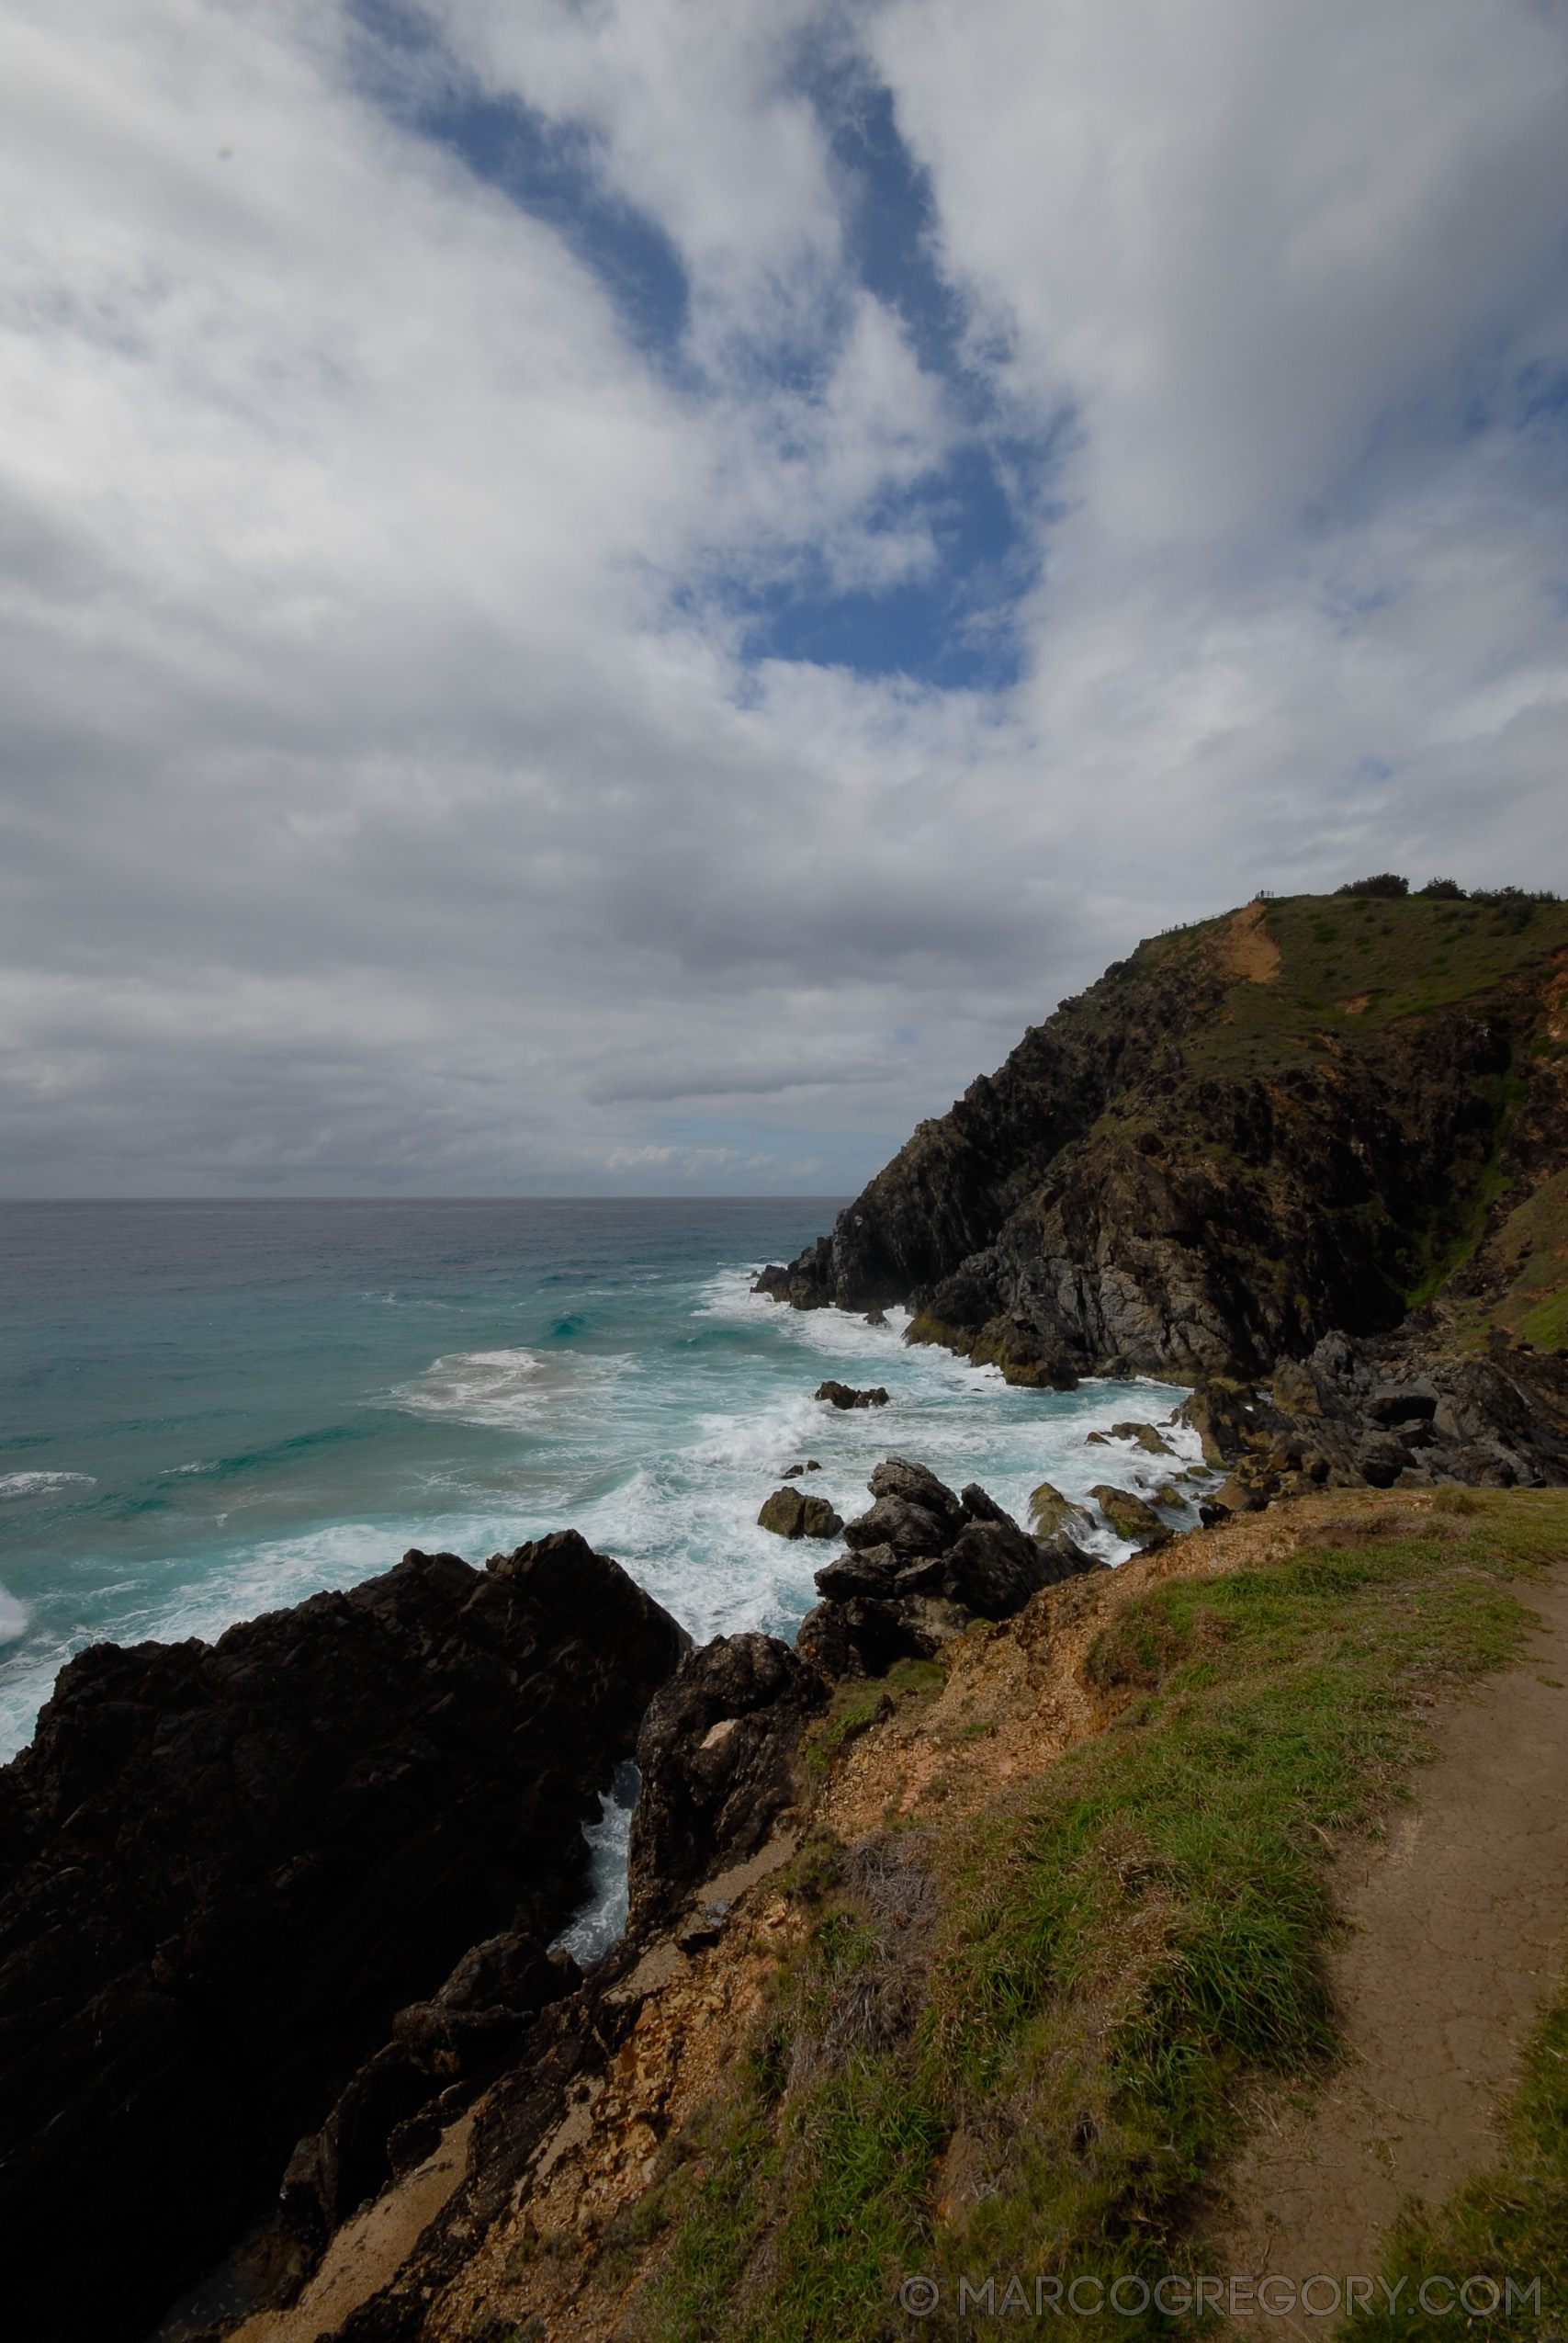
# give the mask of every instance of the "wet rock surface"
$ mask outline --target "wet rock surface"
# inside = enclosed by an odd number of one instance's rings
[[[383,1578],[233,1628],[215,1645],[92,1647],[64,1669],[31,1746],[0,1773],[0,2199],[7,2235],[28,2240],[7,2289],[16,2331],[62,2338],[140,2337],[276,2191],[292,2147],[344,2095],[328,2192],[334,2206],[360,2182],[360,2144],[430,2099],[443,2059],[472,2057],[486,2021],[464,2028],[461,1992],[394,2048],[395,2013],[448,1986],[455,1960],[511,1930],[509,1990],[539,1991],[538,1947],[564,1923],[580,1894],[583,1822],[689,1639],[617,1566],[565,1532],[475,1570],[457,1556],[412,1553]],[[92,2252],[80,2250],[85,2208],[91,2207]]]
[[[814,1396],[818,1401],[824,1401],[841,1410],[864,1409],[889,1404],[889,1393],[882,1387],[861,1389],[850,1387],[838,1380],[829,1379],[820,1384]]]

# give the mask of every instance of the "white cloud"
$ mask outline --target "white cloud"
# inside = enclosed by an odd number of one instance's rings
[[[445,53],[409,54],[397,105],[380,105],[354,17],[285,0],[13,3],[0,81],[0,671],[6,695],[0,1043],[10,1192],[795,1183],[844,1187],[1134,936],[1269,885],[1332,883],[1362,864],[1568,885],[1559,803],[1564,692],[1565,16],[1556,2],[1140,0],[1132,9],[908,0],[847,12],[802,0],[445,1]],[[840,594],[943,583],[949,559],[914,488],[981,435],[1056,431],[1049,519],[1022,517],[1043,572],[1018,609],[1024,681],[989,691],[748,653],[745,611],[792,581]],[[463,77],[590,139],[606,202],[636,205],[685,268],[691,309],[676,359],[633,338],[585,243],[476,178],[408,110]],[[924,369],[907,322],[854,277],[844,171],[806,93],[802,59],[846,85],[856,40],[875,60],[933,196],[933,249],[968,310],[966,382]]]

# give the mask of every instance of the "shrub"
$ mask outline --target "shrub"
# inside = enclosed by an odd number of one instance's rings
[[[1409,881],[1404,877],[1389,871],[1342,886],[1335,891],[1339,897],[1368,897],[1395,899],[1406,897],[1409,893]]]

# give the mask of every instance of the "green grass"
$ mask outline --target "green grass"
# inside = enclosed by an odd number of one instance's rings
[[[1516,1655],[1529,1618],[1506,1581],[1562,1548],[1568,1500],[1554,1491],[1457,1495],[1427,1535],[1361,1542],[1348,1534],[1283,1564],[1213,1582],[1174,1581],[1138,1600],[1093,1647],[1089,1672],[1120,1713],[1108,1731],[963,1827],[922,1820],[911,1853],[937,1882],[939,1918],[923,1940],[812,1851],[816,1922],[807,1945],[781,1974],[760,2047],[733,2098],[673,2153],[664,2209],[677,2226],[653,2328],[663,2343],[709,2337],[844,2343],[912,2331],[895,2297],[906,2274],[931,2273],[952,2304],[960,2276],[1051,2276],[1147,2274],[1183,2267],[1185,2224],[1239,2138],[1242,2078],[1321,2073],[1336,2048],[1320,1961],[1334,1929],[1323,1841],[1369,1828],[1420,1756],[1427,1727],[1412,1694],[1499,1665]],[[924,2331],[957,2332],[944,2307]],[[1122,2319],[1130,2336],[1169,2321]]]

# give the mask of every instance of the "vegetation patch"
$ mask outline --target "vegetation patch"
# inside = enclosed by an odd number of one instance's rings
[[[779,1972],[758,2053],[726,2100],[679,2146],[666,2200],[676,2237],[649,2304],[660,2343],[714,2337],[840,2343],[919,2332],[898,2304],[899,2287],[919,2272],[942,2290],[924,2333],[956,2334],[959,2281],[993,2277],[998,2312],[1014,2274],[1032,2306],[1036,2279],[1147,2278],[1186,2267],[1186,2227],[1240,2136],[1246,2078],[1314,2076],[1336,2055],[1321,1958],[1335,1929],[1324,1859],[1338,1838],[1371,1828],[1422,1753],[1428,1727],[1420,1696],[1513,1658],[1529,1620],[1506,1582],[1562,1551],[1568,1495],[1511,1491],[1470,1495],[1457,1511],[1375,1508],[1385,1534],[1366,1536],[1367,1508],[1285,1560],[1219,1579],[1170,1580],[1106,1624],[1086,1670],[1112,1712],[1112,1727],[961,1824],[931,1816],[814,1863],[809,1939]],[[1122,2319],[1118,2332],[1171,2331],[1153,2312]]]

